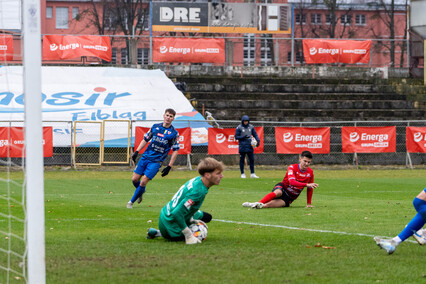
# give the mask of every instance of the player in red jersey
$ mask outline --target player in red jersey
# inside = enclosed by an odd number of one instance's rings
[[[318,183],[314,183],[314,177],[313,170],[309,166],[312,160],[312,153],[308,151],[303,151],[299,158],[299,164],[294,164],[289,166],[283,181],[275,185],[274,189],[263,197],[259,202],[246,202],[241,205],[244,207],[249,207],[258,209],[265,208],[289,207],[292,202],[297,198],[305,187],[307,187],[307,207],[312,207],[311,202],[313,193],[313,189],[319,187]]]

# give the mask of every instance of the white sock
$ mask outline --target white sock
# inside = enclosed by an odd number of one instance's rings
[[[400,236],[397,236],[392,239],[396,244],[397,245],[398,245],[403,241],[398,237]]]

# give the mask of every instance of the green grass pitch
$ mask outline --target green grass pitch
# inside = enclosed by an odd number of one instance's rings
[[[197,175],[196,171],[172,171],[165,179],[159,175],[149,183],[143,202],[130,210],[125,207],[134,190],[131,180],[132,171],[45,171],[46,253],[47,283],[305,283],[420,283],[426,281],[426,273],[423,266],[426,255],[426,247],[419,246],[412,238],[400,245],[392,256],[377,247],[372,237],[376,235],[393,237],[400,232],[416,213],[412,205],[412,200],[425,186],[426,170],[315,170],[315,181],[321,185],[313,194],[313,209],[306,208],[306,195],[305,190],[290,208],[253,210],[241,207],[244,201],[258,201],[282,179],[284,171],[272,170],[257,170],[260,179],[241,179],[237,170],[227,170],[221,184],[210,189],[202,208],[213,215],[214,220],[209,225],[208,238],[200,245],[188,246],[181,242],[169,242],[161,238],[146,240],[146,232],[148,227],[158,227],[158,217],[161,209],[185,181]],[[22,283],[23,279],[11,275],[10,283]],[[9,206],[2,200],[0,204],[1,212],[7,212]],[[19,196],[19,187],[11,186],[12,195]],[[5,271],[0,271],[0,284],[6,281]],[[0,226],[4,231],[7,222],[3,219]],[[12,178],[19,179],[19,174],[12,174]],[[1,186],[3,197],[5,184]],[[4,253],[1,260],[4,265]],[[4,239],[0,245],[5,245]]]

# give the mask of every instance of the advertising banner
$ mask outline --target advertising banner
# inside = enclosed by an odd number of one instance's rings
[[[407,152],[414,153],[426,153],[426,127],[407,127],[406,130],[406,146]]]
[[[181,154],[190,154],[191,152],[191,128],[188,127],[186,128],[175,129],[178,131],[179,135],[179,149],[178,153]],[[144,135],[151,129],[147,127],[136,127],[135,142],[134,150],[138,147],[142,140]],[[140,152],[141,155],[144,152],[147,147],[146,145]],[[172,154],[173,150],[171,149],[169,154]]]
[[[225,39],[210,39],[180,38],[153,38],[153,62],[171,62],[194,63],[212,63],[223,64],[225,61]]]
[[[159,32],[182,32],[205,33],[246,33],[291,34],[291,7],[289,4],[237,3],[202,3],[184,2],[152,1],[152,30]]]
[[[196,111],[185,96],[161,70],[150,70],[109,67],[54,67],[42,66],[42,118],[44,122],[50,121],[71,122],[76,121],[99,122],[106,120],[133,120],[135,126],[150,127],[155,123],[163,122],[164,111],[168,108],[172,108],[177,112],[172,125],[176,128],[191,127],[192,145],[207,145],[207,128],[211,127],[200,113]],[[23,66],[3,66],[0,70],[0,121],[24,121]],[[53,139],[55,147],[69,147],[72,140],[68,123],[44,123],[43,126],[53,126]],[[79,124],[76,130],[80,147],[99,147],[99,130],[93,130],[94,126],[86,126]],[[127,132],[122,129],[110,128],[106,134],[105,147],[127,147],[128,140]]]
[[[106,36],[94,36],[90,35],[84,36],[73,36],[51,35],[44,35],[42,49],[43,56],[43,60],[64,60],[84,56],[92,56],[97,57],[109,62],[111,61],[111,55],[112,55],[110,38]]]
[[[392,152],[396,152],[396,126],[389,126],[387,127],[342,127],[341,133],[342,141],[342,153],[369,153]]]
[[[290,127],[275,127],[275,137],[276,143],[277,153],[282,154],[299,154],[304,151],[307,150],[315,154],[326,154],[330,152],[330,127],[316,128]]]
[[[24,128],[20,127],[0,127],[0,157],[3,158],[7,157],[16,158],[23,157],[26,155],[23,152],[25,142],[24,139]],[[43,157],[53,157],[53,148],[52,127],[43,127]]]
[[[369,40],[364,41],[346,40],[341,40],[303,39],[303,52],[306,63],[311,64],[334,63],[349,63],[347,64],[363,63],[367,64],[370,60],[371,41]]]
[[[235,128],[226,128],[222,129],[216,128],[208,128],[208,154],[211,155],[234,154],[238,154],[238,149],[239,147],[238,140],[235,139]],[[259,147],[254,148],[254,154],[263,153],[264,145],[264,131],[263,127],[254,127],[260,139],[260,143]]]
[[[12,35],[4,35],[0,34],[0,61],[9,61],[13,60],[13,50],[14,52],[13,45],[13,39]]]

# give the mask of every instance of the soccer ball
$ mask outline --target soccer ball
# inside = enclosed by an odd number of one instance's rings
[[[257,146],[257,142],[255,138],[252,136],[251,141],[251,145],[252,147],[256,147]]]
[[[201,241],[205,240],[207,236],[207,228],[205,224],[201,222],[200,222],[189,225],[189,228],[192,232],[194,237],[195,237]]]

